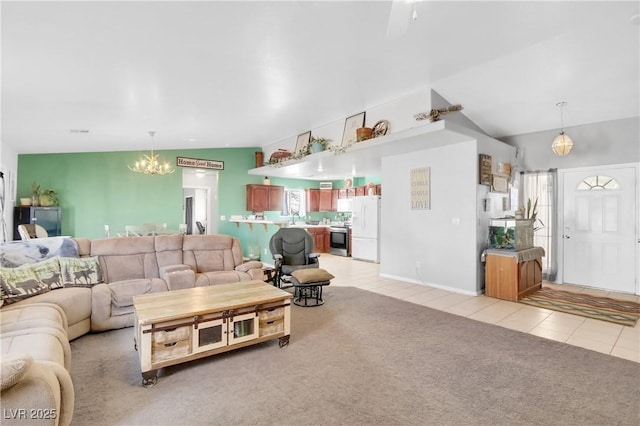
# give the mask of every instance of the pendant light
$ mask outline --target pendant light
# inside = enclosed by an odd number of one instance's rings
[[[161,163],[159,159],[159,155],[154,153],[153,142],[155,131],[150,131],[148,132],[151,137],[151,150],[150,155],[143,154],[138,161],[136,161],[134,165],[127,166],[132,171],[149,175],[163,175],[172,173],[176,170],[167,162]]]
[[[568,103],[563,101],[556,104],[556,106],[560,108],[561,114],[560,112],[561,121],[560,132],[555,138],[552,144],[552,149],[555,155],[559,156],[563,156],[568,155],[571,150],[573,146],[573,141],[569,136],[564,133],[563,126],[563,114],[564,108]]]

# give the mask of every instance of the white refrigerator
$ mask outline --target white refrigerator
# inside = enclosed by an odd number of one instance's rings
[[[379,240],[380,228],[380,196],[360,196],[352,198],[352,223],[351,227],[352,235],[352,243],[351,252],[354,259],[364,260],[379,263],[380,259],[380,244]]]

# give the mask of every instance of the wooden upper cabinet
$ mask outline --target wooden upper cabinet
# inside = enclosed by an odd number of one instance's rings
[[[352,187],[347,189],[347,198],[352,198],[356,195],[356,191],[355,188]]]
[[[348,197],[347,193],[347,189],[339,189],[338,192],[338,198],[341,199],[346,199]]]
[[[248,184],[246,187],[246,210],[255,212],[274,211],[280,211],[283,209],[284,201],[284,187],[272,185]]]
[[[375,195],[377,195],[381,196],[382,194],[382,185],[380,184],[376,184],[375,187]]]
[[[307,211],[312,212],[316,212],[320,211],[320,190],[318,189],[311,188],[305,190],[306,195],[307,207]]]
[[[339,196],[340,189],[332,189],[331,191],[332,195],[331,200],[331,210],[332,212],[336,212],[337,210],[337,203]]]
[[[366,195],[366,187],[364,186],[359,186],[355,188],[355,196],[362,196]]]
[[[332,189],[320,189],[319,192],[319,211],[324,212],[336,211],[332,209]]]
[[[269,211],[283,211],[284,207],[284,186],[275,186],[269,185]]]

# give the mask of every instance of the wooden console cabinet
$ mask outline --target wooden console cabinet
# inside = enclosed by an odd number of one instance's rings
[[[487,250],[486,254],[485,275],[485,292],[486,296],[512,301],[516,301],[541,288],[542,278],[542,266],[541,259],[544,255],[544,250],[538,246],[529,249],[517,251],[497,250]]]
[[[290,332],[290,310],[291,294],[264,282],[252,281],[146,294],[134,297],[134,339],[140,362],[143,386],[148,387],[157,383],[157,369],[279,338],[281,347],[288,345]]]

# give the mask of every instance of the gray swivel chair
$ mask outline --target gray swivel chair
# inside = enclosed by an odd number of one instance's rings
[[[319,268],[319,258],[320,254],[312,252],[314,247],[313,237],[305,230],[301,228],[281,228],[272,236],[269,243],[269,247],[273,257],[275,270],[274,283],[277,287],[284,288],[291,287],[290,276],[295,270],[311,268]]]

